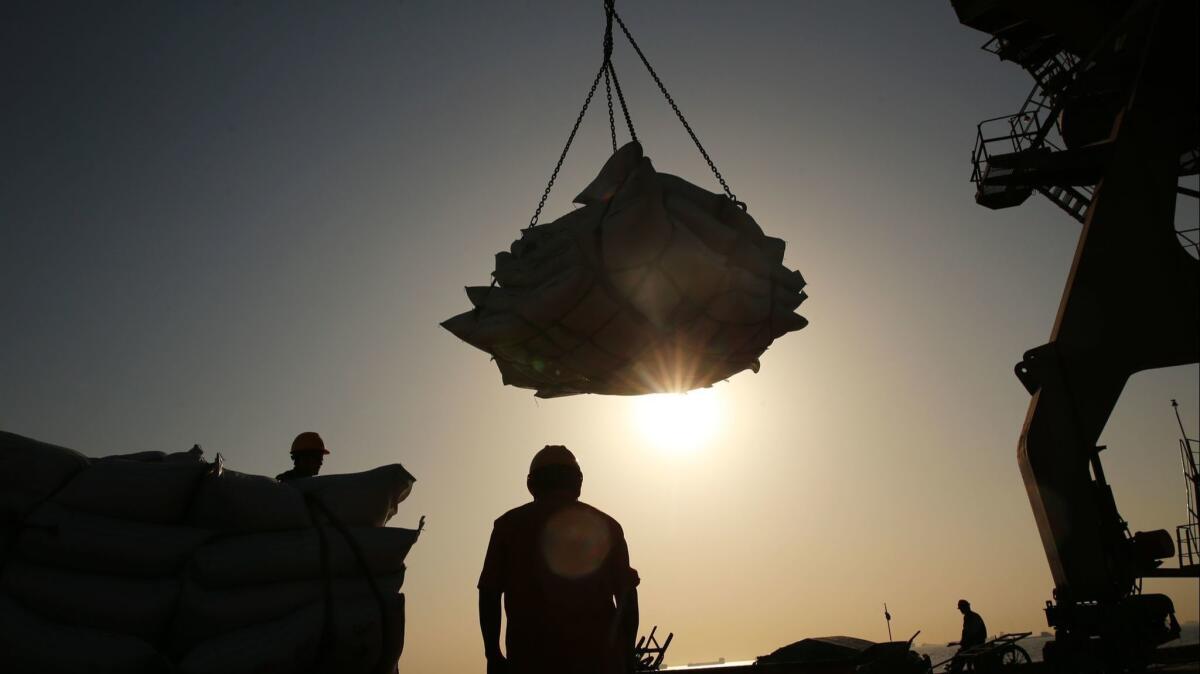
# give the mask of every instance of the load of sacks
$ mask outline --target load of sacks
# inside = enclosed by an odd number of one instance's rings
[[[575,200],[582,207],[548,224],[527,228],[509,251],[497,253],[492,287],[467,287],[468,298],[475,307],[442,323],[452,334],[493,356],[505,384],[536,390],[541,398],[587,393],[633,395],[656,392],[680,392],[708,386],[744,370],[758,371],[758,359],[775,339],[808,323],[794,312],[805,298],[803,276],[783,265],[785,242],[766,235],[739,204],[671,175],[657,173],[637,142],[630,142],[609,158],[599,175]]]
[[[0,671],[18,674],[137,674],[344,673],[381,674],[394,671],[403,646],[405,558],[420,531],[385,527],[415,480],[399,463],[356,474],[321,476],[281,484],[274,479],[227,470],[219,459],[205,463],[199,450],[170,454],[154,452],[90,459],[78,452],[0,431]]]

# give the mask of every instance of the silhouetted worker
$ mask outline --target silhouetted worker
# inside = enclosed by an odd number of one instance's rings
[[[295,467],[275,477],[280,481],[288,481],[300,478],[316,476],[319,472],[325,455],[329,454],[320,435],[312,431],[300,433],[293,441],[290,452]]]
[[[535,500],[506,513],[495,521],[479,582],[479,619],[484,642],[488,674],[622,674],[633,671],[633,651],[639,619],[637,597],[638,573],[630,566],[627,546],[620,523],[604,513],[578,500],[583,477],[574,455],[564,446],[552,445],[541,449],[532,460],[526,485]],[[507,618],[504,654],[500,650],[501,594]]]
[[[963,626],[960,641],[958,642],[959,650],[947,671],[958,672],[962,670],[964,663],[958,654],[971,647],[984,644],[987,640],[987,632],[985,624],[981,616],[970,609],[970,603],[964,599],[960,599],[957,604],[958,609],[963,615]]]

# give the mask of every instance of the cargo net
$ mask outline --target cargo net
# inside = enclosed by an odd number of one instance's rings
[[[441,323],[450,333],[493,356],[505,384],[530,389],[543,398],[589,393],[624,395],[684,391],[709,386],[746,369],[758,372],[760,356],[776,338],[806,326],[807,320],[794,312],[805,299],[803,275],[783,265],[785,241],[766,236],[751,216],[731,199],[708,191],[674,176],[657,172],[637,141],[624,145],[607,162],[596,179],[574,200],[583,206],[550,223],[525,229],[508,252],[497,253],[493,285],[466,289],[474,308]]]
[[[730,188],[610,0],[604,0],[603,60],[527,229],[507,252],[498,253],[491,287],[467,287],[468,298],[475,308],[441,323],[453,334],[494,357],[505,384],[534,390],[543,398],[589,393],[621,395],[684,391],[709,386],[744,370],[759,370],[759,357],[775,339],[808,323],[794,312],[805,298],[802,274],[783,267],[784,241],[766,236]],[[657,173],[643,152],[612,60],[614,24],[620,29],[724,190],[724,195],[714,194],[672,175]],[[540,227],[537,221],[601,79],[605,86],[613,154],[595,180],[574,200],[583,207]],[[615,89],[631,142],[618,149],[612,93]]]
[[[90,459],[77,452],[0,431],[0,671],[17,673],[94,674],[178,674],[301,673],[391,674],[404,646],[404,561],[420,530],[384,527],[415,481],[399,463],[356,474],[321,476],[281,484],[274,479],[226,470],[219,459],[206,463],[198,450],[169,454],[158,452]]]

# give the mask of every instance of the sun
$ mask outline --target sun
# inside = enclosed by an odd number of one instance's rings
[[[721,423],[721,408],[719,396],[712,388],[706,388],[684,393],[664,393],[639,396],[633,400],[633,421],[638,430],[649,443],[656,447],[670,451],[679,452],[696,450],[711,440]]]

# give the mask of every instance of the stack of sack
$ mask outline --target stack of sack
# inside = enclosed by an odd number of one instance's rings
[[[415,480],[399,463],[356,474],[313,477],[288,483],[224,469],[220,461],[204,462],[199,451],[165,454],[158,451],[90,460],[78,452],[0,431],[0,671],[18,673],[205,674],[337,672],[371,674],[393,672],[404,643],[404,560],[419,531],[385,527]]]
[[[508,252],[497,253],[492,287],[467,287],[467,296],[475,308],[443,322],[445,329],[494,357],[505,384],[536,390],[538,398],[588,393],[631,395],[656,392],[680,392],[711,385],[746,369],[758,372],[758,358],[775,339],[808,323],[794,312],[805,298],[803,276],[783,265],[785,242],[765,235],[754,220],[734,202],[674,176],[656,172],[636,141],[618,149],[592,183],[575,199],[582,207],[550,223],[526,229]]]

